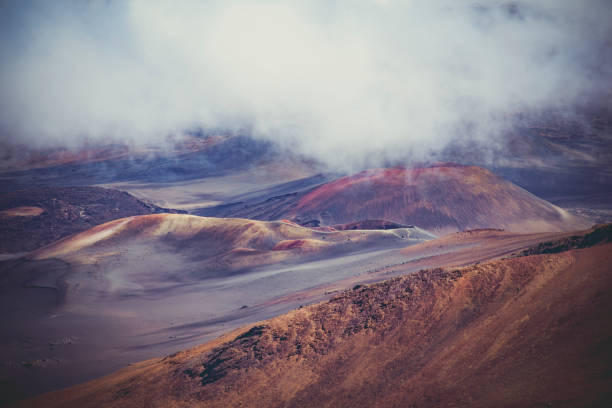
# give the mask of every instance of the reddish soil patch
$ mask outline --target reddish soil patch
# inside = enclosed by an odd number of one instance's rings
[[[30,217],[37,216],[43,213],[44,211],[42,208],[30,206],[24,206],[20,207],[16,207],[0,211],[0,216],[13,217]]]

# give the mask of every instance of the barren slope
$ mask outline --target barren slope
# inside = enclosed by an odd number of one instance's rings
[[[428,167],[410,169],[394,168],[368,170],[353,176],[344,177],[323,185],[301,197],[287,216],[297,220],[302,223],[318,221],[326,225],[347,223],[368,219],[383,219],[402,224],[415,225],[436,232],[442,231],[446,232],[479,228],[500,228],[521,232],[572,230],[587,227],[587,223],[480,167],[451,164],[439,164]]]
[[[145,361],[107,377],[25,402],[23,406],[99,407],[148,406],[152,407],[197,406],[215,407],[238,406],[355,406],[406,407],[468,406],[473,407],[510,406],[548,406],[561,407],[608,406],[612,401],[610,368],[612,364],[612,326],[608,318],[612,312],[612,243],[554,254],[532,255],[450,270],[433,269],[345,292],[324,303],[310,306],[229,334],[213,342],[161,359]]]
[[[173,253],[181,253],[193,260],[206,260],[225,264],[214,267],[228,273],[241,265],[245,267],[267,264],[304,254],[322,252],[329,250],[353,249],[390,245],[406,245],[434,238],[431,234],[416,227],[368,231],[360,230],[344,231],[313,229],[301,226],[286,220],[270,222],[231,218],[212,218],[181,214],[158,214],[125,218],[100,225],[78,234],[71,236],[32,253],[28,257],[35,260],[58,258],[74,263],[88,263],[94,258],[99,261],[103,258],[112,257],[131,246],[142,245]]]

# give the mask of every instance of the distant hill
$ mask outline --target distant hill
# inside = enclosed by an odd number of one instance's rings
[[[482,228],[499,228],[523,232],[572,230],[589,226],[588,222],[574,216],[542,199],[480,167],[443,163],[430,166],[410,169],[401,167],[367,170],[352,176],[343,177],[319,186],[298,199],[285,216],[299,223],[341,224],[370,219],[382,219],[401,224],[414,225],[436,232],[446,232]]]
[[[587,220],[577,217],[481,167],[460,165],[452,163],[438,163],[428,166],[409,168],[399,167],[373,169],[327,181],[323,180],[315,185],[298,186],[293,190],[285,190],[285,194],[272,196],[261,192],[260,198],[242,202],[228,203],[195,211],[198,215],[272,220],[285,218],[306,226],[336,226],[340,229],[361,227],[367,229],[378,223],[377,228],[387,228],[382,225],[414,225],[436,233],[444,233],[483,228],[505,229],[517,232],[568,231],[586,228],[591,225]]]
[[[255,140],[246,136],[226,136],[215,136],[187,137],[175,145],[151,149],[141,148],[133,149],[127,146],[94,146],[82,151],[61,150],[54,152],[30,152],[26,149],[14,149],[12,160],[0,160],[0,174],[3,181],[0,185],[0,192],[8,192],[19,189],[50,187],[59,185],[66,186],[86,186],[129,181],[152,182],[175,182],[221,175],[247,169],[256,164],[269,163],[277,159],[269,143]]]

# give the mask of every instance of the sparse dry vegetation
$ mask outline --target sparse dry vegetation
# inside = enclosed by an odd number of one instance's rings
[[[148,361],[105,378],[29,401],[24,406],[44,403],[50,406],[149,406],[153,407],[194,406],[219,407],[234,406],[330,406],[432,407],[439,406],[605,406],[612,401],[610,373],[612,362],[610,314],[612,310],[611,248],[610,244],[555,254],[535,255],[489,262],[458,269],[432,269],[343,292],[326,302],[306,307],[227,335],[214,342],[161,359]]]

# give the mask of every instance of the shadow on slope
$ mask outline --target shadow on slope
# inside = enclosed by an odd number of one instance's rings
[[[112,220],[129,216],[160,213],[178,213],[182,211],[163,208],[139,200],[125,192],[97,187],[55,187],[14,191],[9,193],[0,194],[0,253],[10,253],[29,252],[64,237]]]

